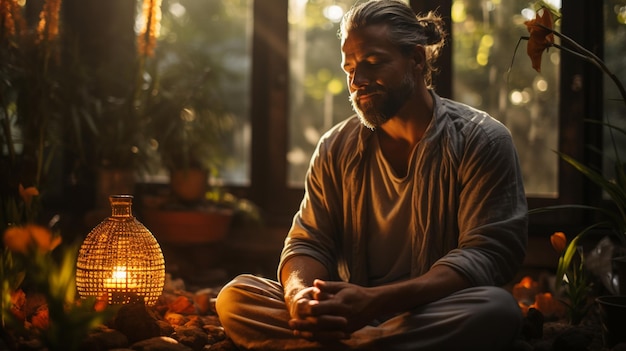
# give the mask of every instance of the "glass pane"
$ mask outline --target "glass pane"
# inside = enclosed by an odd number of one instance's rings
[[[534,11],[528,7],[528,0],[454,0],[452,7],[453,33],[453,90],[455,99],[485,111],[505,124],[510,130],[519,153],[527,195],[535,197],[556,197],[558,193],[557,172],[558,159],[554,151],[558,146],[558,134],[559,50],[551,50],[543,56],[541,73],[534,71],[526,51],[526,41],[521,41],[516,53],[516,46],[520,37],[529,35],[523,21],[535,17]],[[560,8],[560,3],[551,2],[556,8]]]
[[[202,129],[203,133],[199,138],[205,141],[212,140],[209,164],[218,172],[214,175],[218,181],[232,185],[245,185],[249,183],[249,173],[251,132],[249,112],[251,68],[252,10],[253,0],[163,0],[162,7],[161,33],[157,47],[159,82],[161,89],[172,96],[172,100],[181,99],[188,100],[193,107],[187,108],[177,116],[170,117],[197,120],[203,112],[209,115],[200,126],[191,124],[186,127],[196,130]]]
[[[606,66],[615,74],[623,86],[626,82],[626,44],[626,0],[605,0],[604,3],[605,30],[604,34],[605,40],[605,51],[604,53]],[[624,98],[620,93],[615,83],[608,76],[604,75],[604,102],[605,122],[609,123],[623,129],[626,128],[626,111]],[[611,160],[615,160],[613,139],[615,141],[615,145],[620,152],[618,156],[623,163],[626,158],[624,151],[626,148],[626,137],[621,133],[605,127],[604,144],[605,153],[609,156],[604,161],[604,170],[605,174],[614,174],[614,164]]]
[[[309,161],[316,144],[323,133],[335,124],[353,114],[349,101],[345,75],[340,66],[341,57],[340,44],[337,34],[341,17],[355,2],[351,0],[319,0],[315,1],[299,0],[290,0],[289,5],[290,101],[288,165],[288,186],[302,187]]]

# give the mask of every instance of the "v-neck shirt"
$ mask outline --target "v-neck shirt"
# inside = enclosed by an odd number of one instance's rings
[[[384,156],[377,135],[369,139],[371,143],[372,156],[368,163],[366,174],[366,181],[369,186],[368,204],[367,211],[368,224],[366,228],[368,243],[367,248],[369,280],[371,285],[378,285],[409,278],[411,266],[411,241],[412,235],[409,231],[415,227],[413,219],[417,216],[416,209],[412,204],[414,187],[413,174],[416,163],[414,159],[417,145],[413,149],[410,155],[406,174],[398,175],[392,166]]]

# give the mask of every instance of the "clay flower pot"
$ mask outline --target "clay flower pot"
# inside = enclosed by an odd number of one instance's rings
[[[170,184],[172,192],[176,199],[184,203],[199,203],[204,199],[208,186],[208,171],[203,169],[195,168],[188,168],[184,169],[170,170]]]

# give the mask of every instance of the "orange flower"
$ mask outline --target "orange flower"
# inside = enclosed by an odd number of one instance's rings
[[[565,307],[562,303],[557,300],[553,298],[552,294],[548,292],[544,293],[540,293],[535,296],[535,300],[534,304],[530,306],[538,310],[547,317],[554,317],[552,316],[563,317],[565,314]]]
[[[25,226],[14,226],[7,229],[4,234],[4,244],[10,251],[27,254],[32,247],[37,249],[41,253],[45,253],[51,251],[61,243],[61,237],[53,235],[50,230],[40,225],[29,224]]]
[[[160,32],[161,10],[161,0],[143,0],[143,16],[144,22],[141,31],[140,31],[137,39],[138,51],[140,56],[153,57],[156,45],[156,41]]]
[[[59,13],[61,4],[61,0],[46,0],[41,11],[39,16],[40,18],[37,29],[38,37],[38,42],[48,41],[49,42],[53,41],[58,36],[59,32]]]
[[[32,326],[40,330],[47,330],[49,327],[49,313],[47,305],[40,305],[37,309],[31,318],[31,322]]]
[[[556,232],[550,236],[550,241],[552,245],[552,246],[558,254],[560,254],[566,249],[567,243],[567,239],[564,233],[562,232]]]
[[[532,62],[532,67],[539,73],[541,69],[541,59],[543,51],[548,49],[554,42],[554,36],[552,32],[546,28],[553,29],[552,17],[550,11],[546,9],[540,9],[536,14],[536,18],[525,22],[530,35],[527,46],[527,53]]]
[[[4,39],[18,35],[25,27],[25,22],[21,14],[21,7],[16,0],[4,0],[0,2],[0,22],[3,26],[0,30],[1,35],[0,39]]]
[[[32,202],[32,198],[39,195],[39,191],[36,187],[32,187],[24,188],[22,184],[20,182],[18,190],[20,195],[20,196],[26,204],[29,207]]]
[[[12,292],[10,298],[11,304],[11,308],[10,310],[13,316],[18,320],[22,322],[25,320],[25,312],[24,310],[26,302],[26,296],[23,290],[19,289]]]

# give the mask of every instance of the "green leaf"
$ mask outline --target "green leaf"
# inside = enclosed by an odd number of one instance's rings
[[[607,222],[599,222],[594,224],[587,227],[580,232],[570,241],[565,250],[560,257],[557,267],[555,283],[555,291],[558,291],[571,265],[573,257],[577,251],[578,242],[588,233],[593,229],[599,227],[607,225]]]

